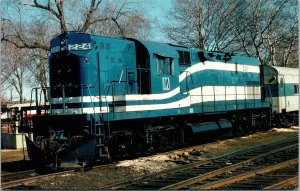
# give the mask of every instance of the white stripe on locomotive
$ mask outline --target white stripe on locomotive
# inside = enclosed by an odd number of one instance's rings
[[[179,76],[179,82],[181,82],[188,76],[194,73],[205,70],[212,70],[231,71],[236,71],[236,68],[238,72],[256,73],[260,73],[260,71],[259,66],[254,66],[238,64],[220,62],[216,62],[206,61],[203,63],[201,62],[193,65],[185,70],[185,72],[181,73]]]
[[[204,86],[206,87],[201,87],[190,90],[186,97],[180,100],[174,102],[157,104],[137,105],[133,105],[119,106],[121,107],[125,107],[125,111],[129,112],[138,111],[158,110],[180,108],[188,107],[192,104],[198,104],[203,102],[218,101],[224,101],[245,100],[261,99],[260,86]],[[89,107],[83,108],[83,113],[105,113],[109,112],[108,106],[104,107],[98,107]],[[78,114],[81,113],[81,108],[65,108],[65,114],[71,114],[75,112]],[[61,109],[53,109],[52,112],[54,114],[56,113],[61,114],[63,110]],[[91,100],[89,96],[86,96],[85,103],[91,103]],[[92,101],[96,102],[99,100],[95,99]],[[124,101],[130,101],[126,99],[126,95]],[[201,93],[201,92],[203,92],[203,97]],[[215,91],[216,95],[213,95]]]

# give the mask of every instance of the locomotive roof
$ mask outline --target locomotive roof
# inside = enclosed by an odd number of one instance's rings
[[[129,38],[125,38],[111,37],[104,36],[85,33],[80,32],[76,31],[69,31],[62,34],[57,35],[50,41],[51,47],[56,47],[54,46],[60,45],[60,37],[69,36],[69,35],[74,37],[72,39],[68,38],[69,43],[72,42],[91,42],[91,38],[96,37],[101,37],[115,39],[132,41],[138,43],[142,44],[148,51],[150,55],[152,54],[156,54],[164,57],[179,58],[179,54],[178,54],[177,50],[183,50],[189,51],[192,53],[203,52],[209,55],[214,60],[217,55],[221,55],[221,56],[223,60],[224,58],[226,63],[226,58],[230,60],[230,62],[239,63],[243,63],[249,65],[255,65],[253,66],[259,65],[259,62],[257,58],[250,57],[239,55],[235,55],[230,53],[226,53],[215,51],[208,51],[191,48],[186,47],[172,44],[156,42],[152,41]]]
[[[299,71],[298,72],[298,68],[293,68],[281,67],[277,66],[263,65],[263,67],[264,67],[266,71],[272,72],[274,74],[285,75],[289,74],[287,75],[298,75]]]
[[[174,58],[178,58],[179,56],[177,52],[173,47],[166,43],[162,43],[151,41],[142,40],[134,39],[128,39],[130,40],[137,41],[144,45],[146,47],[150,54],[156,54],[161,56]]]
[[[289,68],[285,67],[271,66],[272,67],[276,70],[278,74],[285,75],[287,74],[292,75],[298,75],[299,71],[298,70],[300,69],[296,68]]]

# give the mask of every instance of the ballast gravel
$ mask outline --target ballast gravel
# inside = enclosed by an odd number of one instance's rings
[[[98,190],[103,187],[144,175],[164,170],[181,164],[190,160],[188,159],[198,160],[202,160],[241,149],[260,144],[271,142],[291,135],[298,134],[298,127],[294,127],[286,129],[275,128],[266,132],[259,132],[251,135],[223,140],[216,140],[212,142],[192,147],[185,149],[175,150],[171,152],[158,154],[151,156],[136,158],[138,159],[120,161],[115,163],[98,168],[94,168],[88,172],[80,171],[49,178],[42,178],[35,183],[38,188],[44,190],[88,190],[86,189]],[[190,153],[189,156],[180,157],[183,151]],[[174,155],[179,156],[174,158]]]

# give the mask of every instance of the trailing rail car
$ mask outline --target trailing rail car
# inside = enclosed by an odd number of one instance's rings
[[[288,126],[298,121],[299,99],[299,80],[298,69],[292,68],[279,67],[269,66],[261,66],[263,67],[262,71],[263,83],[267,91],[265,93],[265,97],[272,105],[272,110],[274,114],[275,118],[275,122],[283,126]]]
[[[201,139],[201,132],[213,131],[232,130],[236,132],[264,128],[271,124],[273,114],[272,107],[276,103],[270,100],[275,90],[267,72],[261,72],[266,69],[261,67],[257,58],[248,57],[219,52],[205,51],[169,44],[135,39],[113,38],[76,32],[67,32],[51,39],[51,54],[49,58],[50,86],[39,91],[48,93],[49,99],[50,114],[42,116],[38,115],[33,117],[33,132],[35,139],[34,143],[27,138],[28,151],[30,158],[46,166],[60,167],[77,166],[84,166],[93,161],[125,156],[143,152],[150,152],[190,142],[196,139]]]

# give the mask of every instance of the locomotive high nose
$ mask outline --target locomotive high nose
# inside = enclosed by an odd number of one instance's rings
[[[51,54],[49,58],[50,81],[51,93],[51,98],[75,97],[82,96],[86,95],[88,90],[84,87],[81,86],[85,85],[89,85],[92,83],[89,77],[88,73],[90,70],[89,58],[88,57],[89,53],[92,48],[91,38],[88,34],[83,35],[82,33],[76,32],[67,32],[58,36],[51,41]]]
[[[91,123],[94,119],[93,116],[86,114],[83,108],[91,103],[85,103],[85,98],[91,96],[92,83],[92,79],[89,75],[93,66],[89,61],[89,57],[92,47],[91,39],[90,35],[77,32],[67,32],[57,36],[50,42],[51,48],[51,54],[49,57],[49,78],[50,83],[49,92],[50,115],[43,118],[39,116],[34,118],[34,126],[35,142],[31,142],[27,140],[29,147],[30,158],[35,161],[55,167],[62,166],[69,166],[86,165],[94,156],[95,148],[96,144]]]

